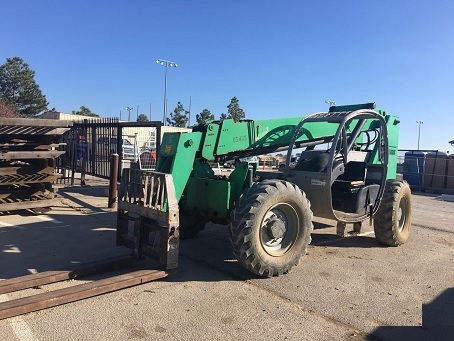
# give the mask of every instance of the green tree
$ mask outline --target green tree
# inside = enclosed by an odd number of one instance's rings
[[[170,113],[170,118],[165,119],[167,120],[168,125],[178,127],[186,127],[189,117],[188,118],[189,111],[185,110],[181,102],[178,102],[176,107],[172,113]]]
[[[149,121],[148,117],[144,114],[140,114],[137,118],[137,122],[149,122]]]
[[[74,111],[73,109],[72,114],[75,115],[87,116],[94,117],[99,117],[99,115],[93,112],[88,108],[84,106],[81,106],[79,111]]]
[[[206,124],[207,122],[208,121],[213,120],[215,119],[213,114],[207,109],[203,109],[203,111],[199,114],[196,115],[196,120],[198,124]]]
[[[240,108],[238,99],[235,97],[234,96],[231,100],[230,104],[227,106],[228,110],[228,118],[233,118],[235,122],[237,122],[242,119],[245,118],[245,114],[243,110]]]
[[[228,118],[226,114],[222,113],[220,116],[220,119],[221,121]]]
[[[42,93],[38,85],[34,79],[35,73],[20,57],[15,57],[11,58],[7,58],[6,63],[0,66],[0,98],[10,107],[14,106],[18,110],[21,117],[33,117],[47,110],[48,103],[45,96]]]

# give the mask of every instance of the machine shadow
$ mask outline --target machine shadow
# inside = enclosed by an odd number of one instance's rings
[[[312,240],[311,245],[315,247],[320,246],[326,247],[349,248],[382,248],[387,247],[382,245],[374,238],[370,236],[361,235],[357,235],[353,234],[343,237],[330,233],[318,233],[312,235]]]
[[[107,207],[108,199],[108,186],[84,186],[82,187],[78,186],[76,187],[69,187],[61,188],[57,193],[63,198],[69,200],[78,205],[86,209],[91,210],[95,212],[100,212],[107,213],[102,209]],[[104,203],[100,206],[95,206],[86,201],[82,200],[83,197],[94,198],[99,201],[101,198],[104,199]]]
[[[194,238],[180,241],[180,256],[178,269],[172,271],[172,275],[167,278],[166,281],[209,281],[232,280],[240,280],[263,279],[263,277],[258,276],[250,272],[241,266],[233,255],[229,239],[228,226],[208,223],[203,231],[202,231]],[[354,236],[342,238],[334,234],[322,234],[318,233],[312,235],[312,241],[311,245],[331,247],[376,248],[381,246],[374,238],[368,237],[360,237]],[[321,229],[332,226],[325,224],[317,224],[317,228]],[[201,271],[194,271],[195,268],[206,269]]]
[[[3,212],[1,216],[4,222],[0,229],[0,278],[10,278],[27,275],[31,273],[55,270],[63,270],[74,265],[130,253],[126,248],[117,248],[115,244],[116,212],[103,209],[107,206],[107,199],[105,193],[106,186],[95,186],[79,187],[61,187],[58,192],[62,203],[41,214],[26,210]],[[101,203],[101,198],[106,200]]]
[[[234,280],[244,280],[260,278],[242,267],[235,258],[232,252],[228,232],[228,227],[224,225],[219,225],[208,223],[203,231],[202,231],[194,238],[180,241],[180,252],[179,265],[178,269],[174,270],[167,280],[176,282],[187,281],[211,281]]]
[[[49,220],[42,220],[4,227],[0,228],[0,278],[4,279],[21,276],[53,270],[63,270],[68,267],[106,258],[115,257],[121,254],[129,254],[131,250],[115,247],[115,229],[113,218],[110,223],[108,217],[104,217],[98,223],[93,217],[87,216],[78,217],[53,214]],[[23,212],[22,217],[33,216],[30,212]],[[68,207],[68,211],[73,210]],[[98,215],[96,219],[101,219]],[[61,213],[66,212],[62,209]]]
[[[311,245],[316,246],[332,247],[355,248],[370,248],[383,247],[375,238],[371,237],[372,234],[369,227],[364,227],[363,229],[366,234],[358,234],[353,232],[351,226],[347,226],[346,231],[346,236],[342,237],[335,233],[336,225],[335,221],[329,224],[323,222],[315,221],[313,223],[315,233],[312,234],[312,240]]]
[[[384,326],[376,328],[369,336],[366,340],[376,340],[377,338],[381,340],[402,340],[406,339],[411,340],[452,340],[454,333],[454,288],[448,288],[439,295],[431,302],[422,306],[422,326]]]
[[[85,186],[80,186],[64,187],[59,189],[58,192],[59,194],[66,193],[75,193],[84,194],[88,196],[96,197],[98,198],[107,196],[106,191],[107,189],[108,191],[108,186],[102,185],[89,185]]]

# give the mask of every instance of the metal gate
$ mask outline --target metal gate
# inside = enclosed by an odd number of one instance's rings
[[[57,161],[57,171],[63,175],[61,182],[74,184],[75,174],[80,173],[81,184],[85,183],[85,175],[92,175],[101,178],[109,179],[110,175],[110,169],[111,155],[115,153],[119,155],[120,158],[118,174],[121,174],[122,168],[129,167],[130,163],[138,161],[141,153],[154,153],[158,150],[161,139],[161,129],[162,123],[157,121],[147,122],[120,122],[115,118],[105,118],[101,119],[86,120],[79,122],[74,122],[72,129],[63,135],[63,141],[67,145],[60,147],[67,152]]]

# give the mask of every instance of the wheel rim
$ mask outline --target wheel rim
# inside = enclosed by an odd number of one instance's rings
[[[397,212],[397,220],[399,232],[402,232],[404,229],[406,224],[408,208],[408,201],[406,197],[404,197],[400,200]]]
[[[260,238],[262,247],[270,256],[280,256],[286,253],[294,244],[299,232],[299,223],[298,216],[294,208],[287,204],[279,204],[272,207],[266,214],[262,222],[260,230]]]

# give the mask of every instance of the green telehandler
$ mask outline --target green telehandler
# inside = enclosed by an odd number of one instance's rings
[[[123,171],[118,198],[117,244],[132,248],[137,256],[147,255],[157,257],[165,270],[173,269],[178,266],[179,239],[194,237],[209,221],[228,225],[233,252],[239,263],[254,274],[270,277],[288,273],[306,252],[313,228],[313,216],[336,220],[338,234],[343,234],[347,224],[353,224],[354,231],[359,232],[363,221],[373,222],[375,235],[380,243],[391,246],[401,245],[408,239],[411,223],[411,192],[408,183],[396,179],[399,119],[375,108],[375,103],[329,107],[329,112],[321,112],[303,117],[234,121],[230,119],[194,126],[191,132],[164,133],[155,171],[145,171],[132,167]],[[228,177],[215,175],[210,164],[282,151],[287,150],[286,164],[282,171],[260,171],[256,165],[241,161]],[[291,162],[296,151],[300,154],[297,163]]]

